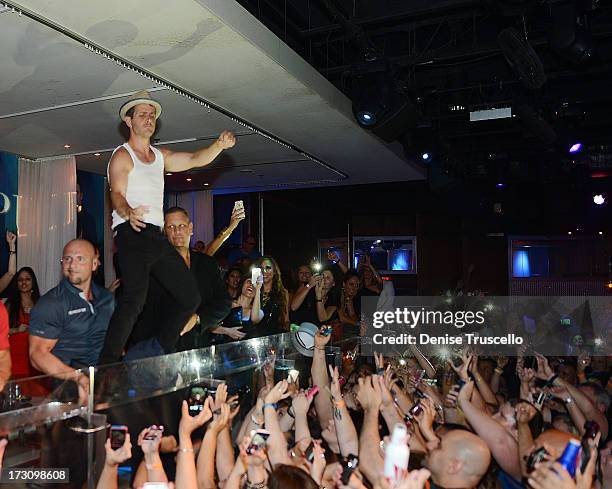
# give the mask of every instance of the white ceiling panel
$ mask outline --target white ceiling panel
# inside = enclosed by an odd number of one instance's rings
[[[346,97],[233,0],[136,0],[126,1],[21,0],[13,5],[25,9],[22,17],[7,11],[0,16],[0,70],[0,149],[36,158],[75,153],[79,168],[104,173],[109,150],[122,142],[116,112],[128,93],[145,88],[155,88],[154,96],[164,105],[158,137],[162,142],[187,141],[170,148],[196,149],[211,142],[223,128],[237,132],[239,144],[216,161],[215,188],[241,188],[254,179],[239,171],[245,167],[266,169],[255,174],[259,190],[263,186],[318,184],[344,184],[421,179],[424,173],[355,123]],[[133,69],[148,70],[154,81],[85,48],[84,44],[93,44],[105,52],[129,63]],[[171,84],[214,106],[209,110],[197,102],[162,87]],[[287,143],[289,147],[254,133],[257,128]],[[247,121],[247,127],[238,123],[233,117]],[[96,151],[103,153],[99,158],[92,155]]]

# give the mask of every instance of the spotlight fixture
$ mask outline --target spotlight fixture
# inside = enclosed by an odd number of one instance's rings
[[[505,184],[502,182],[498,182],[496,185],[497,188],[500,189],[505,187]]]
[[[431,154],[427,152],[423,152],[421,156],[424,162],[425,161],[429,161],[431,157]]]
[[[188,182],[191,182],[192,180],[192,178],[186,178],[187,183]]]
[[[377,121],[377,119],[376,115],[372,112],[366,110],[362,110],[357,112],[357,118],[359,123],[364,126],[369,127],[375,125]]]
[[[598,232],[599,235],[603,235],[603,232],[601,231]]]
[[[572,231],[568,231],[567,235],[568,233],[568,235],[572,235]]]
[[[206,186],[209,186],[209,183],[205,183],[202,185]]]
[[[98,153],[94,153],[94,156],[99,156],[102,154]]]
[[[604,196],[601,194],[595,194],[593,197],[593,202],[597,205],[602,205],[604,204],[606,200]]]
[[[167,172],[166,175],[166,176],[170,176],[173,174],[171,172]]]
[[[72,145],[66,144],[63,146],[65,149],[69,149],[71,146]]]
[[[570,154],[574,154],[579,153],[582,149],[583,146],[582,143],[578,142],[576,142],[569,148],[569,152]]]

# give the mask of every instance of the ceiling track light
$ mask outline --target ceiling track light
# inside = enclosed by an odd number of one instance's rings
[[[229,118],[234,122],[267,139],[288,149],[295,151],[311,161],[338,175],[340,178],[334,182],[347,179],[348,175],[308,153],[243,120],[238,118],[233,114],[218,106],[178,86],[158,77],[154,74],[132,64],[129,60],[122,58],[99,46],[95,46],[91,42],[55,23],[31,11],[21,10],[9,2],[4,1],[0,6],[11,8],[13,12],[24,13],[27,17],[60,33],[79,43],[86,49],[154,82],[159,85],[205,107],[209,112],[213,109]]]

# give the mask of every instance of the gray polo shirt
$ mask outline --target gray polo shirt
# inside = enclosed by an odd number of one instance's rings
[[[85,366],[96,365],[103,346],[107,328],[114,309],[114,296],[108,291],[92,282],[93,303],[87,301],[83,292],[71,284],[65,277],[59,284],[41,297],[31,312],[29,331],[31,335],[49,339],[54,339],[58,340],[51,352],[63,362],[75,368],[80,368]]]

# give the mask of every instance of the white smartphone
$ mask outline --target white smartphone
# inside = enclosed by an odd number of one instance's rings
[[[255,285],[261,274],[261,268],[257,267],[253,267],[251,271],[251,281],[253,285]]]
[[[232,214],[233,213],[240,210],[244,210],[244,204],[242,200],[238,200],[240,201],[235,201],[233,210]]]

